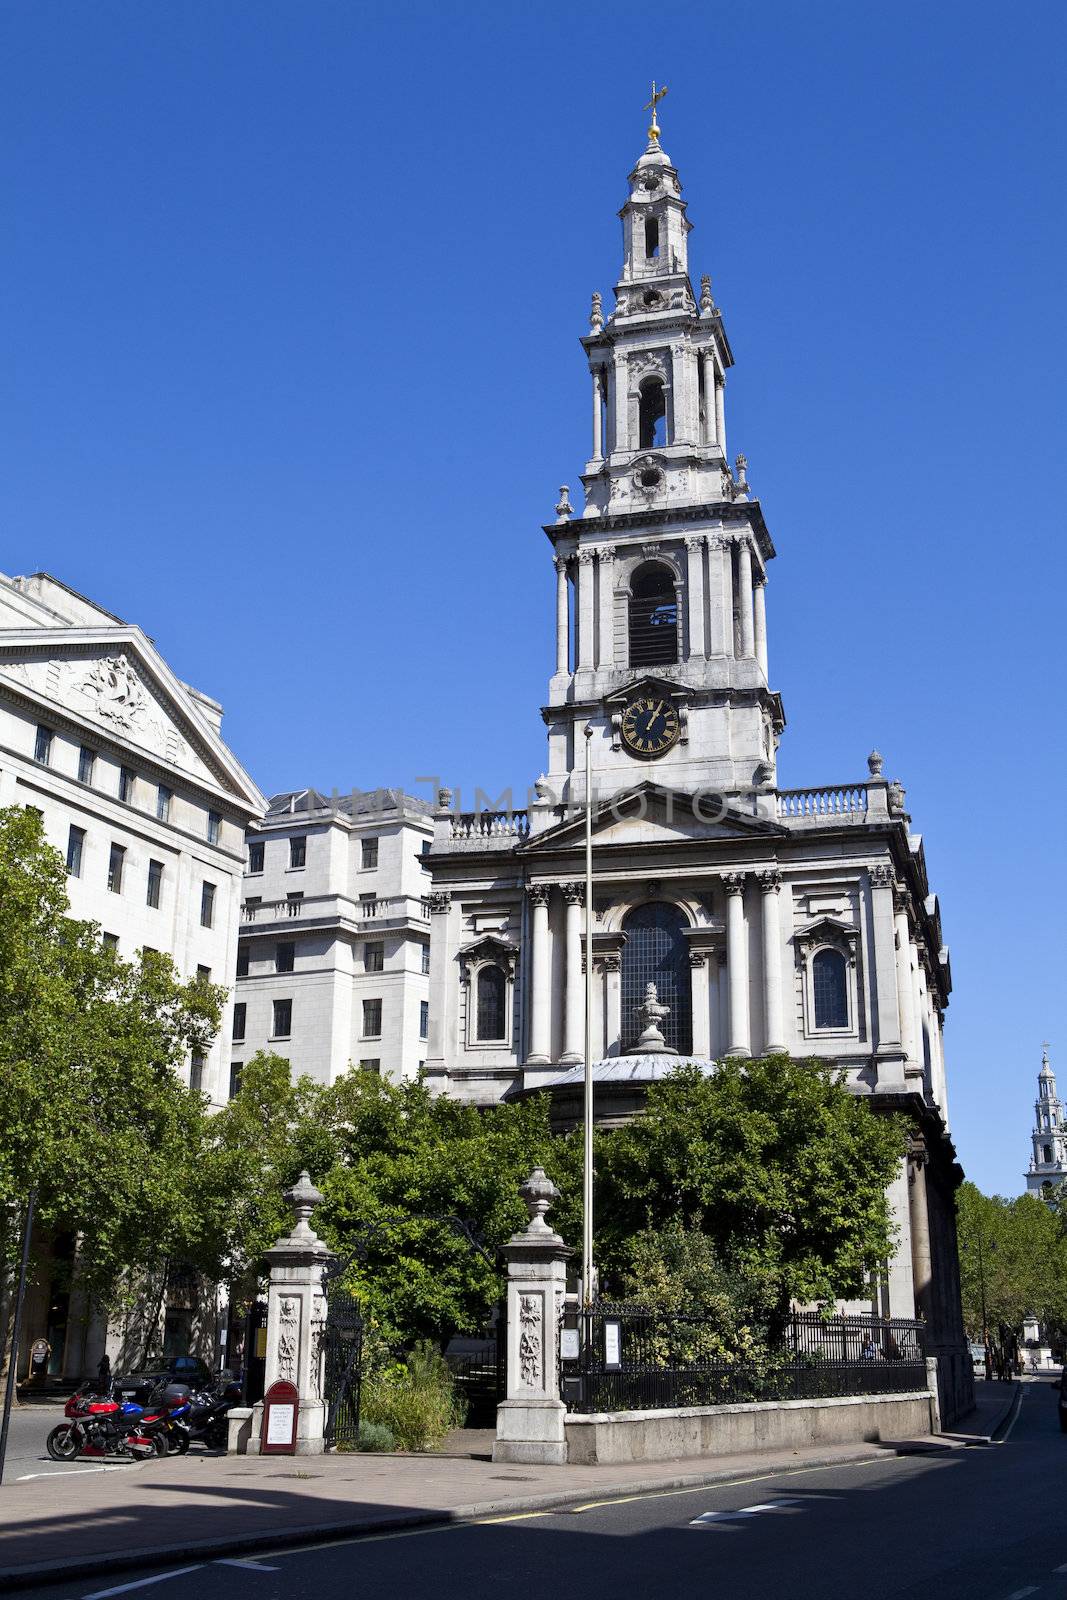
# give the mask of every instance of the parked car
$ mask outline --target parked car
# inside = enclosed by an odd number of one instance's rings
[[[980,1342],[971,1342],[969,1347],[975,1376],[984,1378],[986,1374],[985,1349]]]
[[[152,1365],[140,1371],[120,1375],[116,1380],[116,1386],[124,1399],[144,1400],[155,1390],[170,1383],[179,1382],[197,1389],[209,1386],[214,1378],[207,1364],[201,1358],[190,1356],[176,1356]]]

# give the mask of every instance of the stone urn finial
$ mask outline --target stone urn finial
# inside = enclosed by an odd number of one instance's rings
[[[878,750],[874,748],[867,759],[869,774],[872,778],[879,778],[883,775],[884,759]]]
[[[604,323],[602,304],[602,295],[598,292],[593,292],[591,305],[590,322],[591,331],[595,334],[602,330]]]
[[[537,1166],[518,1190],[527,1208],[529,1219],[526,1233],[534,1235],[549,1235],[553,1231],[545,1221],[545,1214],[560,1196],[560,1192],[541,1166]]]
[[[560,499],[555,508],[558,521],[567,521],[574,513],[574,509],[569,500],[569,486],[563,484],[560,488]]]
[[[660,1002],[655,982],[648,982],[644,1003],[637,1010],[637,1017],[642,1031],[635,1045],[630,1048],[627,1054],[677,1054],[675,1050],[667,1044],[660,1025],[670,1014],[671,1008]]]
[[[293,1239],[317,1242],[317,1237],[310,1226],[310,1218],[314,1209],[323,1202],[324,1196],[312,1183],[308,1171],[304,1168],[295,1184],[283,1194],[283,1198],[291,1205],[294,1216],[294,1223],[290,1237]]]

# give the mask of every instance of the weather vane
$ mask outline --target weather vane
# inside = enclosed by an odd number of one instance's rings
[[[656,115],[658,102],[664,98],[668,91],[668,86],[665,85],[657,91],[655,80],[652,80],[652,96],[650,102],[643,108],[652,112],[651,124],[648,130],[648,135],[651,141],[658,142],[660,131]]]

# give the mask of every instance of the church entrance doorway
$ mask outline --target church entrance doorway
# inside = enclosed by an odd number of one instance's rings
[[[676,906],[665,902],[650,902],[634,909],[624,918],[623,929],[627,937],[623,948],[621,978],[622,1044],[623,1052],[635,1044],[640,1031],[636,1010],[644,1002],[647,984],[655,983],[659,1000],[670,1008],[670,1014],[661,1026],[667,1044],[684,1056],[692,1051],[692,999],[688,948],[684,933],[686,918]]]

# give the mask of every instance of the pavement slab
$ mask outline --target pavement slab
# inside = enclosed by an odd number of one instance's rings
[[[312,1457],[242,1457],[202,1453],[104,1469],[84,1464],[5,1482],[0,1495],[0,1583],[27,1585],[75,1575],[223,1555],[234,1556],[327,1538],[497,1515],[515,1515],[550,1506],[693,1485],[740,1481],[788,1468],[839,1465],[898,1454],[963,1449],[984,1443],[1008,1417],[1018,1395],[1017,1384],[982,1384],[979,1408],[956,1429],[938,1437],[637,1465],[565,1467],[510,1466],[468,1454],[401,1455],[347,1454]]]

